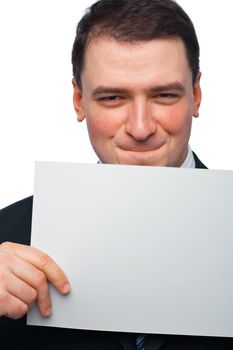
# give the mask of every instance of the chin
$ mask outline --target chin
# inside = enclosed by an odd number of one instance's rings
[[[167,166],[167,163],[164,157],[160,157],[155,155],[155,151],[141,152],[125,152],[125,150],[121,156],[117,157],[117,163],[120,164],[128,165],[147,166]]]

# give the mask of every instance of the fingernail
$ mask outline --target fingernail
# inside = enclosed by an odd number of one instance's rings
[[[69,293],[71,289],[69,284],[67,282],[67,285],[66,283],[62,289],[62,292],[65,294]]]
[[[49,317],[52,313],[52,307],[48,307],[45,311],[43,315],[46,317]]]

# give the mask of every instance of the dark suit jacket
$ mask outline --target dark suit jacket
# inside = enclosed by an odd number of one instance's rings
[[[62,349],[99,350],[136,350],[135,341],[137,335],[133,334],[110,332],[84,331],[46,327],[26,326],[26,317],[19,320],[11,320],[5,317],[0,317],[0,349],[30,349],[34,350],[38,349],[42,350],[53,349],[57,350]],[[30,245],[32,206],[33,197],[29,197],[10,206],[0,211],[0,242],[9,241]],[[182,336],[154,335],[148,335],[146,339],[145,350],[208,350],[212,350],[217,349],[222,350],[233,349],[233,340],[225,338],[212,338],[204,337]],[[197,168],[206,168],[202,162],[194,155]]]

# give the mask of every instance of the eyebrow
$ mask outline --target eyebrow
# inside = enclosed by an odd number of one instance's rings
[[[185,92],[185,86],[178,82],[174,82],[176,83],[172,83],[165,85],[160,85],[155,87],[149,90],[154,93],[158,93],[163,91],[167,91],[171,90],[176,91],[183,93]]]
[[[99,95],[108,94],[112,94],[127,93],[128,91],[128,90],[120,88],[112,87],[108,87],[100,86],[98,87],[93,91],[92,96],[94,97],[98,97]]]
[[[176,91],[183,93],[185,92],[185,86],[178,82],[173,82],[175,83],[172,83],[164,85],[159,85],[154,87],[150,89],[148,89],[148,92],[153,93],[157,93],[171,90]],[[92,97],[96,98],[101,95],[106,94],[124,94],[129,92],[129,90],[121,88],[104,86],[99,86],[93,91],[92,96]]]

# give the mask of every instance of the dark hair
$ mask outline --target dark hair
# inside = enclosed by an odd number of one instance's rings
[[[109,37],[124,42],[128,42],[149,41],[157,38],[178,37],[183,40],[186,50],[187,57],[193,76],[193,83],[195,83],[197,75],[199,71],[199,60],[200,50],[198,41],[192,21],[180,6],[174,0],[100,0],[93,4],[87,11],[78,24],[72,54],[73,75],[79,87],[81,88],[81,76],[84,66],[84,57],[88,44],[93,38],[104,37]]]

